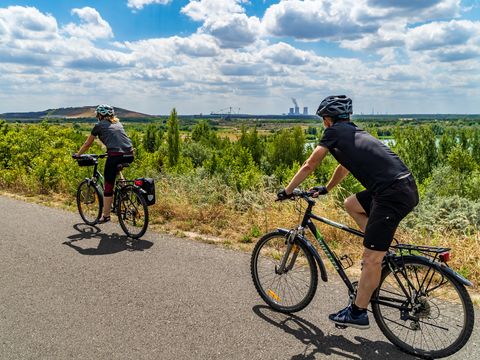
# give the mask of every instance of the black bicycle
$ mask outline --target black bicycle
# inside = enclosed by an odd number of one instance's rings
[[[145,198],[146,191],[142,188],[143,184],[143,179],[129,180],[124,179],[121,170],[130,165],[127,163],[118,165],[119,177],[115,184],[113,197],[112,212],[117,214],[120,225],[127,236],[135,239],[143,236],[147,229],[149,218],[148,207]],[[104,180],[102,175],[98,170],[98,159],[105,158],[108,154],[85,154],[78,156],[74,156],[80,166],[93,166],[93,174],[91,178],[86,178],[79,184],[76,197],[78,210],[84,222],[89,225],[94,225],[98,223],[102,214],[103,206],[103,184]]]
[[[474,325],[474,307],[465,286],[473,286],[470,282],[446,265],[450,256],[449,248],[403,244],[395,241],[383,260],[381,282],[371,298],[371,310],[382,333],[395,345],[407,353],[424,358],[439,358],[449,356],[460,350],[470,338]],[[309,230],[347,287],[351,303],[355,298],[357,283],[351,282],[344,270],[354,264],[347,255],[339,257],[330,249],[321,233],[317,229],[312,220],[316,220],[360,237],[365,236],[362,232],[312,213],[315,202],[311,197],[314,192],[305,192],[295,189],[293,198],[306,200],[307,205],[300,227],[289,230],[280,228],[263,236],[255,246],[251,259],[251,272],[254,284],[259,294],[266,303],[275,310],[285,313],[297,312],[305,308],[314,297],[318,282],[318,268],[323,282],[328,280],[325,266],[316,249],[305,235],[305,229]]]

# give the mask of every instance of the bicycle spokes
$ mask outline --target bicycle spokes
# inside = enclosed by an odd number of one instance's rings
[[[465,297],[466,290],[454,280],[450,279],[443,271],[427,262],[416,259],[410,259],[405,264],[389,270],[383,279],[372,302],[375,316],[380,328],[393,343],[412,352],[421,354],[446,353],[447,349],[455,349],[463,340],[469,321],[468,317],[469,309]]]
[[[148,208],[142,196],[132,188],[121,190],[117,212],[121,226],[128,236],[135,238],[142,236],[145,232],[148,225]]]
[[[315,262],[311,254],[300,245],[296,243],[290,243],[286,236],[276,233],[271,233],[266,236],[257,245],[252,258],[252,274],[254,281],[256,287],[263,299],[271,306],[279,311],[288,312],[298,311],[306,307],[313,297],[316,289],[318,275]]]

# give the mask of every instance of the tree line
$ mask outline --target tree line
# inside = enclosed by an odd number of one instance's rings
[[[182,131],[177,113],[174,108],[166,123],[151,123],[142,127],[127,129],[136,150],[136,160],[129,171],[135,176],[167,174],[187,175],[213,179],[239,192],[248,191],[267,191],[273,193],[290,179],[309,155],[322,135],[322,128],[311,126],[305,129],[299,126],[279,129],[271,133],[260,133],[257,127],[242,126],[237,140],[219,136],[217,129],[205,120],[198,121],[187,131]],[[421,194],[421,204],[409,224],[433,230],[440,228],[464,231],[475,231],[480,222],[480,208],[477,204],[480,197],[480,129],[474,126],[468,127],[442,126],[438,124],[412,124],[391,128],[391,147],[405,162],[417,180]],[[33,125],[10,124],[0,120],[0,187],[25,189],[37,193],[60,192],[73,193],[80,178],[88,173],[88,169],[79,169],[69,156],[78,149],[85,139],[85,134],[77,127],[69,127],[44,123]],[[337,164],[331,156],[327,156],[323,163],[305,183],[306,187],[327,182]],[[362,187],[353,177],[348,176],[333,195],[339,203],[353,192],[361,191]],[[377,127],[371,126],[367,122],[360,124],[375,136],[379,136]],[[96,144],[91,152],[102,152],[100,145]]]

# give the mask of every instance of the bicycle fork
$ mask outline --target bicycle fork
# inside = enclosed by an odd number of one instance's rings
[[[299,228],[297,229],[291,230],[286,240],[287,245],[287,249],[283,257],[279,266],[275,266],[275,271],[277,275],[281,275],[287,272],[292,269],[294,265],[300,250],[299,246],[295,243],[295,239],[301,229]],[[293,254],[290,260],[289,259],[290,255],[293,250]]]

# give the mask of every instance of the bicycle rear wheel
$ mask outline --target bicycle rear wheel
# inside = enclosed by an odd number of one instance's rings
[[[423,257],[406,256],[398,259],[399,271],[392,272],[390,268],[385,268],[382,274],[381,283],[372,298],[372,310],[376,321],[380,329],[389,340],[403,351],[410,354],[425,358],[439,358],[448,356],[460,350],[468,340],[472,332],[474,323],[474,311],[471,299],[463,284],[459,283],[453,276],[446,272],[438,265]],[[392,307],[392,305],[401,306],[402,310]]]
[[[287,251],[288,241],[287,236],[283,233],[276,231],[264,235],[258,242],[253,251],[251,259],[251,273],[254,284],[259,294],[266,303],[275,310],[286,313],[290,313],[299,311],[306,307],[311,301],[315,294],[318,282],[318,273],[315,261],[310,251],[301,242],[295,242],[290,253],[286,263],[288,268],[283,274],[279,274],[278,270],[282,260]]]
[[[97,185],[93,182],[88,180],[84,180],[79,184],[76,197],[77,203],[77,207],[80,215],[84,222],[89,225],[95,225],[98,221],[102,213],[103,203],[103,197]]]
[[[148,207],[142,195],[132,187],[126,187],[119,191],[119,197],[117,211],[117,215],[121,226],[126,235],[132,238],[139,238],[144,235],[147,229],[149,220]]]

